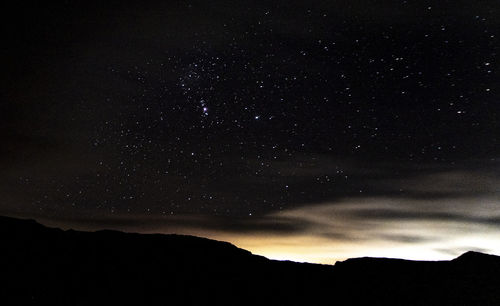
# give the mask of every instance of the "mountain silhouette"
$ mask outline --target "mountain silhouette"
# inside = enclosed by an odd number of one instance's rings
[[[377,258],[356,258],[330,265],[324,265],[271,260],[252,254],[229,243],[190,236],[128,233],[106,230],[94,232],[85,232],[48,228],[30,220],[0,217],[1,261],[0,279],[2,283],[0,301],[2,305],[255,305],[500,305],[500,257],[474,252],[468,252],[453,260],[432,262]]]

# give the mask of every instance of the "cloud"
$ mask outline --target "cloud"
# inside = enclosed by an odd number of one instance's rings
[[[273,258],[326,263],[332,263],[336,260],[362,256],[391,257],[424,260],[438,260],[451,259],[468,250],[473,250],[499,254],[498,239],[500,232],[500,200],[492,198],[449,200],[444,201],[440,199],[431,203],[425,200],[378,198],[360,198],[356,199],[346,199],[341,202],[310,205],[258,217],[236,218],[183,215],[163,217],[145,216],[121,217],[94,219],[92,225],[86,217],[79,222],[70,219],[67,223],[69,227],[113,228],[127,231],[149,233],[169,233],[188,234],[228,241],[255,253]]]
[[[247,220],[247,225],[258,226],[259,220],[278,223],[285,220],[287,224],[297,224],[302,225],[289,232],[261,232],[262,243],[260,245],[257,238],[241,239],[242,232],[235,233],[235,239],[259,252],[280,258],[285,258],[271,243],[278,245],[285,244],[287,254],[295,254],[299,260],[314,260],[324,262],[351,257],[364,256],[397,257],[411,259],[429,259],[433,260],[450,259],[468,250],[481,250],[491,253],[500,254],[498,239],[500,232],[500,203],[499,190],[500,182],[493,166],[489,169],[471,168],[463,166],[461,171],[451,171],[430,166],[425,172],[412,176],[408,173],[400,181],[390,178],[389,173],[384,180],[384,171],[373,171],[377,180],[365,180],[380,188],[376,193],[376,188],[362,196],[338,198],[332,201],[303,205],[278,212],[269,213],[254,221]],[[403,188],[411,192],[394,196],[387,192],[389,187],[396,189]],[[232,231],[230,227],[224,230]]]
[[[169,210],[146,213],[137,209],[126,211],[118,207],[114,213],[93,208],[54,211],[59,215],[51,215],[44,211],[17,210],[16,199],[28,201],[36,191],[25,193],[11,185],[7,205],[3,205],[4,214],[30,216],[50,225],[89,230],[96,230],[105,228],[147,233],[171,233],[188,234],[229,241],[256,253],[275,258],[331,263],[336,260],[360,256],[379,256],[415,259],[449,259],[463,250],[483,249],[500,255],[500,248],[496,247],[500,233],[500,180],[498,174],[498,163],[494,161],[465,162],[452,168],[437,164],[420,165],[385,163],[362,164],[318,155],[314,162],[307,163],[299,157],[271,162],[267,171],[258,176],[237,176],[241,166],[254,168],[257,160],[227,161],[227,166],[234,168],[228,175],[205,183],[214,194],[225,194],[227,208],[232,208],[231,204],[241,208],[243,199],[256,213],[235,215],[192,213],[170,214]],[[284,183],[289,186],[289,198],[284,201],[280,198]],[[8,173],[15,179],[21,174],[12,170]],[[258,203],[260,196],[269,200],[265,205]],[[139,206],[152,204],[138,201]],[[326,182],[326,176],[334,182]],[[318,176],[324,181],[318,183]],[[279,200],[283,205],[279,210]]]

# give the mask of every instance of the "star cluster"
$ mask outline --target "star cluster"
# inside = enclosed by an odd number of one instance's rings
[[[483,7],[463,2],[366,1],[362,5],[343,1],[305,3],[277,1],[272,4],[181,2],[173,4],[157,4],[156,8],[73,3],[68,7],[58,6],[51,20],[43,9],[38,21],[46,27],[24,29],[25,37],[43,37],[14,47],[6,53],[14,60],[32,57],[18,51],[41,49],[33,62],[39,73],[19,73],[27,69],[11,63],[16,81],[33,86],[9,85],[5,125],[10,152],[32,152],[17,158],[5,153],[3,161],[14,165],[5,181],[11,190],[30,190],[15,200],[25,203],[18,210],[58,216],[144,213],[157,215],[194,214],[250,217],[332,199],[389,193],[405,195],[404,187],[389,191],[373,184],[373,179],[404,176],[433,167],[454,169],[475,160],[493,161],[498,154],[499,75],[498,70],[499,35],[498,4],[486,0]],[[21,101],[27,101],[21,113],[14,111]],[[30,164],[37,172],[24,169],[19,164]]]

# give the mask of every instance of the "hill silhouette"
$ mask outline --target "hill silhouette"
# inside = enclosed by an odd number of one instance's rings
[[[0,217],[1,261],[0,279],[3,284],[0,302],[4,305],[16,304],[29,305],[213,305],[465,305],[500,305],[500,257],[470,251],[451,261],[432,262],[377,258],[359,258],[338,262],[334,266],[270,260],[227,243],[192,236],[124,233],[116,231],[85,232],[48,228],[30,220]]]

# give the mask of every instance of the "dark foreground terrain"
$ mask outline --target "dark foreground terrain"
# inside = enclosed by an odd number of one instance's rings
[[[71,305],[323,305],[500,305],[500,257],[471,252],[465,254],[452,261],[426,262],[369,258],[350,259],[333,266],[274,261],[258,256],[227,243],[189,236],[128,234],[114,231],[84,232],[47,228],[33,221],[0,217],[1,259],[0,279],[2,283],[0,301],[2,305],[20,304]]]

